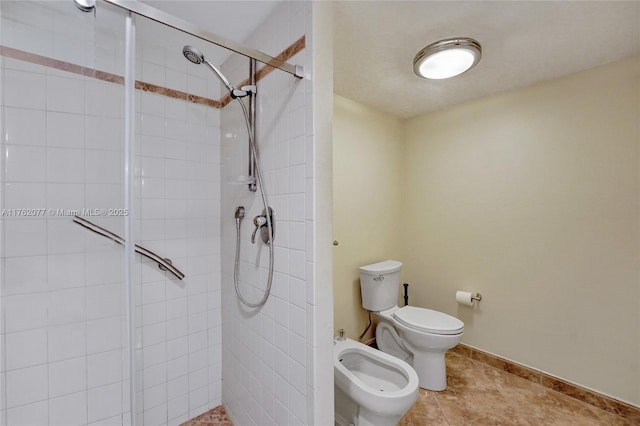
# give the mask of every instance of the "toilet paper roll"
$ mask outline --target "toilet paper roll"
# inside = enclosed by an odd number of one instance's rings
[[[457,303],[464,305],[470,306],[474,306],[473,294],[469,292],[460,291],[456,291],[456,299]]]

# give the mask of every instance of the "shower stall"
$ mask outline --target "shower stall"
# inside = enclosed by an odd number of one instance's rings
[[[311,2],[281,1],[242,44],[215,36],[215,28],[203,29],[142,3],[113,0],[85,1],[4,1],[0,2],[0,211],[0,425],[178,425],[222,404],[236,424],[315,424],[331,406],[332,383],[321,369],[330,364],[330,321],[317,321],[330,311],[329,282],[316,286],[315,138],[313,129],[311,33],[313,9]],[[205,57],[210,66],[198,66],[194,63]],[[226,2],[215,2],[224,15]]]

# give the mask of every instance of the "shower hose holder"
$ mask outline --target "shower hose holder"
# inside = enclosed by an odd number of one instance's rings
[[[257,87],[254,85],[246,85],[239,88],[241,89],[235,88],[230,91],[230,96],[234,99],[242,98],[250,95],[253,94],[257,93]]]

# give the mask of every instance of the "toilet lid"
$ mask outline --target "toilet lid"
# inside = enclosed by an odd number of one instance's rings
[[[458,334],[463,331],[464,323],[456,318],[438,311],[410,306],[404,306],[396,311],[393,315],[401,324],[414,329],[434,334],[449,335]]]

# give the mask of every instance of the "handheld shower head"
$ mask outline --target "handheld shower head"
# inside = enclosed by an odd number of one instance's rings
[[[230,83],[228,79],[224,76],[220,70],[208,61],[207,61],[202,53],[197,49],[189,45],[185,45],[182,52],[186,59],[195,64],[206,64],[216,75],[233,96],[235,89]]]
[[[195,64],[201,64],[206,61],[205,60],[204,56],[200,51],[195,48],[191,46],[185,45],[182,52],[186,59]]]

